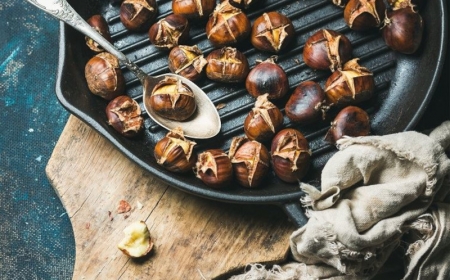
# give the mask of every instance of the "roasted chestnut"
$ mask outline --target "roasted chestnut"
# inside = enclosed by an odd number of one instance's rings
[[[124,94],[125,86],[125,81],[121,70],[119,66],[119,62],[117,58],[111,54],[106,52],[102,52],[90,59],[85,66],[85,75],[89,89],[92,93],[101,97],[107,100],[111,100],[120,95]]]
[[[424,0],[388,0],[388,3],[391,5],[392,9],[396,10],[402,8],[409,7],[413,7],[415,11],[416,10],[420,10],[426,1]]]
[[[202,51],[196,46],[191,46],[181,45],[175,47],[170,51],[168,59],[168,66],[171,72],[182,76],[192,81],[196,81],[202,77],[204,67],[207,63],[207,61],[204,57]]]
[[[171,49],[176,46],[186,43],[189,38],[190,25],[189,25],[188,21],[184,16],[175,14],[171,14],[164,18],[153,24],[149,30],[148,35],[150,40],[152,44],[161,49]]]
[[[345,35],[333,30],[321,29],[309,37],[305,43],[303,53],[303,59],[306,65],[314,69],[323,70],[329,69],[333,72],[336,70],[341,69],[343,64],[352,58],[352,46],[350,40]]]
[[[117,97],[111,101],[109,103],[106,108],[106,115],[108,120],[108,124],[121,134],[127,137],[133,137],[141,133],[144,127],[144,120],[141,114],[141,110],[139,104],[134,100],[128,96],[124,95]]]
[[[295,30],[293,25],[290,19],[281,13],[273,12],[264,13],[254,21],[251,34],[251,42],[254,47],[259,50],[273,53],[277,53],[281,50],[286,48],[286,47],[293,38],[295,34]]]
[[[250,7],[254,2],[251,0],[221,0],[221,2],[228,1],[230,2],[230,4],[240,9],[246,9]]]
[[[321,116],[324,117],[325,113],[330,107],[326,104],[326,97],[325,93],[322,88],[319,84],[313,81],[304,81],[297,86],[287,102],[285,106],[285,112],[288,118],[292,121],[298,123],[304,124],[309,124],[320,119]]]
[[[270,157],[269,152],[265,146],[256,141],[252,141],[243,137],[234,137],[230,146],[229,155],[232,163],[235,176],[239,184],[245,187],[252,188],[260,186],[268,172],[270,164]]]
[[[223,150],[217,149],[211,149],[203,152],[199,154],[194,170],[197,178],[201,179],[203,183],[212,188],[221,188],[225,187],[230,184],[233,178],[233,169],[231,161],[228,156]]]
[[[248,139],[253,140],[260,142],[264,142],[270,140],[274,136],[276,132],[280,130],[283,124],[283,116],[279,108],[272,103],[268,99],[268,94],[263,94],[265,95],[258,96],[254,107],[248,114],[244,122],[244,131]]]
[[[149,28],[153,22],[156,17],[158,10],[158,6],[156,0],[124,0],[121,5],[120,10],[120,19],[123,25],[129,30],[133,30],[140,31]]]
[[[206,29],[207,37],[214,46],[218,47],[236,44],[246,38],[250,33],[251,26],[248,18],[240,9],[233,6],[227,1],[221,3],[217,6],[207,22]]]
[[[336,143],[336,141],[344,136],[356,137],[361,136],[365,136],[369,135],[370,131],[370,123],[368,114],[362,109],[358,107],[354,106],[349,106],[342,109],[335,118],[331,124],[331,126],[326,135],[325,140],[331,143]]]
[[[184,121],[194,114],[196,107],[195,97],[191,89],[179,79],[168,76],[156,84],[152,91],[151,95],[149,99],[149,104],[156,114],[168,119],[178,121]]]
[[[92,15],[87,21],[88,24],[107,40],[112,43],[112,39],[109,31],[109,27],[105,19],[100,15]],[[85,36],[86,43],[89,48],[93,51],[96,52],[103,52],[104,50],[99,44],[88,36]]]
[[[184,16],[189,19],[200,19],[207,18],[213,11],[216,4],[216,0],[172,0],[172,10],[174,14],[179,14]]]
[[[275,61],[277,57],[271,57],[264,61],[257,61],[257,65],[250,71],[246,79],[245,85],[248,92],[255,98],[263,94],[267,93],[269,94],[268,99],[278,99],[282,97],[286,94],[289,89],[289,82],[287,76],[285,72]]]
[[[193,149],[196,143],[185,138],[183,132],[181,128],[177,127],[178,128],[173,129],[166,134],[166,136],[157,142],[154,149],[154,155],[156,159],[158,164],[162,166],[166,169],[170,171],[180,173],[184,173],[188,171],[192,171],[192,169],[195,165],[196,161],[195,153],[193,153]]]
[[[235,48],[231,47],[224,47],[217,50],[212,51],[206,58],[207,62],[206,70],[206,74],[208,78],[215,81],[232,83],[244,81],[247,76],[249,72],[249,65],[246,57],[239,51]]]
[[[390,48],[396,51],[407,54],[415,53],[421,44],[423,32],[423,21],[421,15],[414,10],[412,6],[408,6],[406,7],[387,12],[382,29],[382,35],[385,42]]]
[[[325,93],[329,104],[333,104],[340,107],[347,105],[354,104],[370,99],[373,93],[375,85],[373,74],[370,70],[358,64],[358,57],[349,61],[344,65],[343,70],[339,70],[332,73],[332,74],[327,80],[325,86]]]
[[[384,0],[349,0],[344,10],[344,19],[347,24],[351,29],[360,31],[375,28],[380,26],[383,23],[386,7],[385,3],[384,5]]]
[[[297,182],[305,176],[310,166],[311,151],[308,142],[301,132],[295,129],[290,128],[286,128],[276,134],[272,141],[271,148],[271,157],[272,167],[277,177],[286,182],[290,183]]]

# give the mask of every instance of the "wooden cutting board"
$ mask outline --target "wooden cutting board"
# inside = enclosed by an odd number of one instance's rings
[[[279,263],[287,259],[289,248],[289,235],[296,229],[284,213],[277,207],[269,205],[237,205],[217,202],[193,196],[171,187],[155,178],[125,157],[104,138],[74,116],[70,116],[67,124],[55,148],[46,168],[47,176],[62,201],[73,227],[76,247],[76,256],[73,279],[220,279],[234,273],[242,273],[247,264],[256,262],[263,263]],[[123,237],[123,229],[131,223],[140,220],[145,221],[148,226],[154,242],[153,251],[145,258],[136,260],[128,258],[117,249],[117,245]],[[120,200],[126,200],[133,207],[130,213],[118,214],[117,209]]]

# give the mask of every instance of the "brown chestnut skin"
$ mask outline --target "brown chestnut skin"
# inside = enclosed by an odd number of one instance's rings
[[[106,115],[108,120],[108,124],[121,134],[126,137],[132,138],[138,135],[143,131],[144,125],[144,120],[141,114],[141,110],[139,104],[134,100],[128,96],[123,95],[117,97],[111,101],[109,103],[106,108]]]
[[[174,14],[179,14],[184,16],[189,19],[204,19],[208,17],[213,11],[216,5],[216,0],[172,0],[172,10]]]
[[[137,31],[141,31],[149,28],[154,21],[156,17],[158,10],[158,6],[156,0],[124,0],[121,5],[120,10],[120,19],[123,25],[129,30]]]
[[[88,87],[92,93],[101,97],[107,100],[111,100],[120,95],[124,95],[125,85],[125,81],[121,70],[119,66],[119,62],[117,58],[111,54],[106,52],[102,52],[90,59],[85,66],[85,75]]]
[[[178,121],[182,121],[186,120],[196,112],[196,104],[195,97],[192,91],[188,86],[181,82],[181,80],[173,77],[166,77],[166,78],[157,83],[153,90],[149,99],[149,104],[156,114],[168,119]]]
[[[312,123],[320,119],[328,108],[326,104],[326,96],[324,91],[321,86],[317,83],[313,81],[304,81],[297,86],[294,91],[289,98],[285,106],[285,112],[287,117],[292,121],[296,123],[304,124],[304,125]]]
[[[265,95],[258,96],[254,107],[248,114],[244,122],[244,131],[248,139],[257,141],[262,142],[269,141],[282,127],[284,119],[280,109],[268,100],[268,94],[263,94]]]
[[[109,31],[109,27],[105,19],[100,15],[92,15],[87,21],[88,24],[107,40],[111,43],[112,39]],[[87,45],[92,51],[97,52],[103,52],[104,50],[99,44],[89,37],[85,36],[86,43]]]
[[[227,1],[221,3],[217,6],[207,22],[206,29],[207,37],[214,47],[231,46],[236,44],[247,38],[251,30],[251,25],[249,20],[245,14],[239,9],[233,6]]]
[[[231,5],[240,9],[248,9],[253,3],[258,2],[258,0],[252,1],[254,0],[222,0],[219,2],[229,1]]]
[[[333,72],[341,69],[343,64],[352,58],[352,45],[349,39],[345,35],[333,30],[325,29],[320,29],[308,38],[304,46],[303,57],[305,64],[314,69],[321,70],[325,70],[329,69]]]
[[[166,169],[172,172],[181,173],[185,173],[192,170],[197,160],[193,149],[196,143],[185,138],[182,129],[178,127],[165,134],[167,135],[157,142],[154,148],[154,155],[156,160],[158,164],[162,166]]]
[[[206,74],[209,79],[216,81],[230,83],[234,83],[241,82],[245,80],[249,72],[249,65],[247,59],[244,54],[243,54],[235,48],[231,47],[225,47],[212,51],[207,57]]]
[[[257,187],[261,185],[268,172],[270,164],[270,154],[266,147],[259,142],[250,140],[244,137],[234,137],[230,147],[229,156],[232,163],[235,176],[239,184],[244,187],[251,188]]]
[[[415,53],[421,44],[423,32],[423,20],[419,13],[415,11],[410,5],[409,7],[401,8],[387,12],[382,30],[382,35],[385,42],[391,49],[406,54],[411,54]]]
[[[283,181],[290,183],[298,182],[300,180],[306,175],[310,165],[311,157],[311,153],[308,142],[301,132],[295,129],[290,128],[286,128],[276,134],[272,141],[271,148],[271,158],[272,168],[277,176],[279,178]]]
[[[152,44],[158,48],[170,50],[170,49],[181,44],[184,44],[188,41],[189,37],[190,26],[187,19],[183,15],[171,14],[155,23],[149,28],[148,35],[150,40]]]
[[[269,95],[268,99],[280,99],[288,92],[289,88],[289,82],[286,74],[282,67],[275,63],[275,57],[273,57],[261,62],[257,61],[258,64],[251,70],[247,76],[245,84],[247,91],[255,98],[263,94],[268,93]]]
[[[277,53],[286,48],[295,35],[295,29],[290,19],[282,14],[274,11],[272,12],[264,13],[254,21],[251,33],[251,43],[256,49],[272,53]]]
[[[358,107],[354,106],[347,106],[340,111],[335,118],[331,124],[331,126],[326,135],[325,140],[333,144],[338,140],[344,136],[357,137],[362,136],[366,136],[370,134],[370,122],[368,114],[362,109]]]
[[[196,46],[191,46],[181,45],[175,47],[170,51],[168,59],[168,65],[169,69],[172,73],[180,75],[192,81],[196,81],[203,77],[204,67],[207,63],[207,61],[204,57],[202,51]]]
[[[421,9],[425,3],[427,1],[423,0],[388,0],[388,2],[392,8],[394,10],[395,10],[408,7],[414,7],[412,8],[416,11]]]
[[[382,23],[384,19],[386,7],[384,0],[349,0],[344,10],[344,19],[346,23],[351,29],[359,31],[367,30],[379,27]]]
[[[231,161],[228,156],[223,150],[219,149],[211,149],[203,152],[198,155],[196,165],[194,169],[197,178],[198,178],[205,184],[209,187],[217,189],[223,188],[229,186],[233,178],[233,167]]]

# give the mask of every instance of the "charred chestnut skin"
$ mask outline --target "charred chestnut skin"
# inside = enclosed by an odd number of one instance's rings
[[[120,7],[120,19],[123,25],[129,30],[137,31],[141,31],[149,28],[154,21],[157,15],[158,7],[156,0],[124,0]]]
[[[252,27],[251,36],[251,43],[256,49],[272,53],[277,53],[286,48],[293,38],[295,34],[295,29],[290,19],[286,16],[280,13],[272,11],[272,12],[265,13],[256,19]]]
[[[234,83],[241,82],[245,80],[249,72],[249,65],[247,59],[244,54],[243,54],[235,48],[231,47],[225,47],[212,51],[207,57],[206,74],[209,79],[216,81],[230,83]]]
[[[219,149],[211,149],[203,152],[198,155],[196,165],[194,169],[197,178],[199,178],[203,183],[209,187],[216,189],[220,189],[229,186],[233,178],[233,167],[231,161],[228,156],[223,150]]]
[[[320,119],[323,115],[327,108],[326,101],[326,96],[324,91],[321,86],[317,83],[313,81],[304,81],[297,86],[294,91],[289,98],[285,106],[285,111],[286,115],[291,121],[302,124],[306,125],[314,122]]]
[[[189,37],[190,26],[188,20],[184,16],[175,14],[171,14],[155,23],[151,27],[148,32],[149,38],[153,45],[155,45],[157,48],[170,50],[170,49],[181,44],[184,44],[188,41]]]
[[[213,11],[216,5],[216,0],[172,0],[172,10],[174,14],[179,14],[184,16],[189,19],[204,19],[208,17]]]
[[[384,19],[386,7],[384,0],[349,0],[345,7],[344,12],[344,19],[348,26],[353,30],[362,31],[380,27]]]
[[[134,100],[128,96],[123,95],[117,97],[111,101],[110,101],[105,110],[109,125],[110,125],[117,131],[124,136],[130,138],[134,137],[138,135],[143,131],[144,125],[144,120],[141,114],[141,110],[138,103]]]
[[[168,66],[170,71],[175,74],[178,74],[192,81],[196,81],[203,77],[204,67],[207,63],[206,59],[205,59],[201,50],[196,46],[191,46],[181,45],[175,47],[170,51],[168,59]]]
[[[87,21],[88,24],[107,40],[111,43],[112,41],[111,34],[110,36],[109,28],[108,24],[102,15],[92,15]],[[103,52],[104,50],[99,44],[89,37],[85,35],[86,44],[92,51],[97,52]]]
[[[358,107],[354,106],[347,106],[340,111],[336,116],[332,123],[330,128],[325,136],[325,140],[330,143],[335,144],[337,140],[341,139],[344,136],[356,137],[361,136],[366,136],[370,134],[370,122],[368,114],[362,109]]]

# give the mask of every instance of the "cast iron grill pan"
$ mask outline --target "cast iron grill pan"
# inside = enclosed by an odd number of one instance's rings
[[[374,97],[369,101],[358,105],[370,113],[372,134],[381,135],[412,129],[420,118],[430,99],[438,80],[444,59],[447,19],[444,0],[429,2],[421,12],[425,23],[423,44],[415,55],[402,55],[390,50],[385,44],[378,31],[357,32],[348,28],[343,19],[343,10],[333,5],[330,0],[279,1],[273,0],[258,1],[246,13],[252,22],[264,12],[277,11],[289,16],[297,32],[295,38],[286,51],[278,55],[277,62],[287,72],[291,90],[285,99],[273,102],[284,112],[284,106],[290,94],[299,83],[306,80],[314,80],[323,86],[331,72],[311,70],[303,61],[302,54],[304,43],[309,36],[321,28],[336,30],[346,35],[353,44],[353,57],[360,57],[360,64],[374,71],[376,87]],[[167,132],[152,121],[145,113],[142,102],[142,87],[136,77],[124,67],[122,68],[126,81],[127,94],[139,103],[144,113],[146,131],[139,139],[128,139],[120,135],[109,126],[104,112],[107,102],[89,92],[84,76],[85,63],[95,54],[88,49],[81,34],[61,23],[60,54],[57,88],[57,96],[62,105],[113,143],[116,147],[137,164],[166,182],[184,191],[210,199],[236,203],[276,204],[282,206],[298,225],[304,224],[306,220],[298,205],[298,199],[303,195],[297,184],[287,184],[278,179],[270,171],[263,187],[256,189],[247,189],[235,184],[231,189],[219,190],[209,189],[192,174],[181,175],[169,172],[158,165],[153,156],[153,147]],[[95,14],[102,14],[108,22],[115,45],[146,72],[156,76],[170,71],[167,66],[168,52],[156,49],[150,42],[146,32],[131,32],[125,29],[119,19],[119,4],[113,4],[109,1],[79,0],[68,2],[86,19]],[[222,122],[222,129],[218,136],[208,140],[197,140],[197,152],[212,148],[220,148],[228,152],[232,137],[244,135],[242,125],[247,114],[254,105],[255,99],[247,93],[244,84],[233,85],[214,82],[205,78],[197,83],[206,92],[215,105],[226,105],[219,111]],[[313,155],[313,162],[309,173],[303,181],[319,186],[320,171],[324,164],[336,151],[335,147],[326,143],[323,139],[337,110],[328,112],[328,119],[308,126],[299,126],[284,118],[285,127],[298,128],[308,139]],[[214,48],[207,39],[205,32],[206,21],[191,21],[190,45],[197,45],[206,57]],[[251,69],[258,60],[264,60],[272,55],[254,49],[248,40],[236,47],[247,56]],[[159,19],[171,14],[171,0],[159,1]]]

